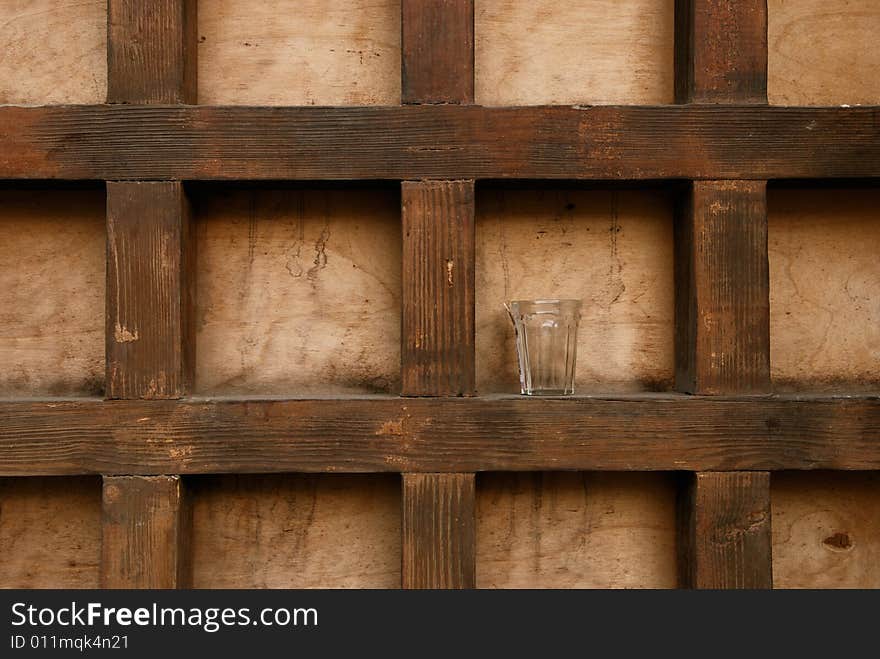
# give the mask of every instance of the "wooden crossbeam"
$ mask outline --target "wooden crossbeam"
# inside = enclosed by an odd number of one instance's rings
[[[195,346],[194,319],[195,276],[194,241],[188,204],[181,181],[112,181],[107,181],[106,396],[111,399],[174,399],[188,395],[193,379]],[[187,496],[178,476],[104,476],[102,586],[117,588],[173,588],[189,586],[190,537]],[[157,0],[146,5],[138,0],[108,0],[108,103],[196,103],[196,0]]]
[[[104,476],[103,485],[101,587],[129,589],[143,588],[166,589],[191,587],[191,512],[181,479],[176,476]]]
[[[475,475],[450,473],[432,474],[411,474],[403,474],[402,555],[402,586],[408,589],[462,589],[475,587]]]
[[[753,179],[880,177],[880,107],[804,108],[723,105],[492,108],[463,105],[328,108],[190,107],[104,105],[100,106],[0,107],[0,179],[356,180],[487,179]]]
[[[280,473],[285,472],[436,472],[602,470],[614,471],[856,470],[880,470],[880,398],[761,397],[736,399],[669,394],[610,398],[530,399],[522,397],[403,399],[395,397],[300,400],[103,401],[89,400],[0,402],[0,476],[106,474]]]
[[[697,394],[762,394],[770,392],[769,280],[766,180],[710,181],[690,182],[675,221],[676,341],[676,389]],[[772,587],[772,573],[769,472],[749,474],[696,473],[679,510],[682,585],[700,588]],[[676,4],[676,94],[678,103],[767,103],[767,0],[678,0]]]

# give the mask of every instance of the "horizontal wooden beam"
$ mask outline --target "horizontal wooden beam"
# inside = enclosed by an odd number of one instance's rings
[[[197,180],[317,179],[336,180],[371,179],[743,179],[880,177],[880,107],[804,108],[753,106],[635,106],[495,108],[449,105],[331,108],[310,107],[98,106],[0,107],[0,179],[174,179]]]
[[[69,401],[0,402],[0,476],[91,474],[161,474],[305,472],[454,472],[564,470],[671,470],[704,471],[808,469],[880,470],[880,397],[849,398],[760,397],[735,399],[664,394],[624,398],[531,399],[518,397],[486,398],[406,399],[391,397],[299,400]]]

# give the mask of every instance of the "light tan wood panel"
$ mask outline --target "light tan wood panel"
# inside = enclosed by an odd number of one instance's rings
[[[675,544],[675,480],[672,474],[630,473],[541,473],[535,474],[487,474],[478,476],[477,523],[477,583],[479,588],[674,588],[677,582]]]
[[[199,0],[198,98],[200,103],[211,104],[292,105],[391,105],[400,103],[400,0],[262,0],[251,2],[236,0]]]
[[[106,40],[107,0],[2,0],[0,7],[0,104],[104,103],[106,96]]]
[[[880,31],[880,3],[875,0],[768,0],[768,99],[771,104],[784,105],[880,104],[880,50],[876,47]]]
[[[400,381],[399,359],[401,250],[399,192],[391,189],[371,190],[234,190],[214,188],[197,199],[198,263],[196,391],[207,394],[287,394],[399,392]]]
[[[57,478],[0,479],[0,588],[97,588],[99,583],[99,566],[101,550],[101,480],[97,477]]]
[[[771,188],[768,198],[771,323],[771,375],[775,390],[874,391],[880,389],[880,212],[880,191],[859,189],[809,189],[795,190]]]
[[[670,197],[662,191],[509,190],[489,188],[477,192],[476,303],[477,388],[481,393],[519,392],[513,328],[502,305],[506,300],[540,298],[583,298],[583,312],[579,331],[575,391],[580,392],[628,392],[671,389],[673,376],[673,295],[672,206]]]
[[[576,0],[561,2],[554,0],[475,0],[475,94],[477,103],[483,105],[598,104],[661,104],[673,102],[673,0]]]
[[[775,588],[880,588],[880,474],[871,473],[818,472],[814,473],[785,472],[772,475],[771,484],[773,551],[773,580]]]
[[[0,365],[0,396],[39,396],[100,395],[104,386],[104,321],[105,249],[104,190],[97,189],[0,190]]]
[[[198,588],[400,588],[400,479],[394,476],[292,476],[252,476],[211,477],[192,480],[193,508],[194,585]]]

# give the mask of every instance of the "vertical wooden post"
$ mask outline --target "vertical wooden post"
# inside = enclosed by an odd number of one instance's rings
[[[423,588],[458,589],[475,587],[475,474],[403,474],[403,541],[402,584],[404,588],[415,589]]]
[[[195,345],[193,320],[195,288],[194,238],[187,199],[181,181],[137,182],[107,182],[106,397],[112,399],[148,399],[179,398],[188,394],[192,385]],[[172,588],[189,586],[189,509],[179,476],[148,477],[106,476],[104,480],[102,583],[105,587],[146,588]],[[196,103],[196,0],[158,0],[148,3],[132,0],[108,0],[108,103]]]
[[[190,549],[191,513],[180,478],[175,476],[140,477],[104,477],[102,541],[101,587],[130,589],[147,588],[164,589],[191,587],[191,553]]]
[[[675,218],[676,354],[676,389],[702,395],[761,394],[770,392],[769,345],[769,270],[768,266],[766,181],[696,181],[689,183]],[[694,473],[682,494],[679,507],[680,579],[683,586],[699,588],[770,588],[772,584],[769,472]],[[675,70],[677,103],[767,103],[767,13],[766,0],[677,0]]]
[[[474,320],[474,208],[474,181],[403,181],[402,186],[403,273],[401,360],[403,395],[418,396],[475,395]],[[475,474],[403,474],[402,583],[404,588],[470,588],[475,586]],[[407,103],[473,103],[473,75],[474,13],[473,0],[402,0],[402,102]]]

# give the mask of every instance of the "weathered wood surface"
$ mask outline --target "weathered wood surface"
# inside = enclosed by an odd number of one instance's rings
[[[746,394],[767,393],[770,389],[769,284],[767,252],[767,218],[766,181],[696,181],[687,187],[676,222],[675,238],[676,314],[676,390],[699,394]]]
[[[399,188],[333,190],[295,189],[216,189],[212,187],[193,196],[198,238],[196,392],[212,395],[272,395],[400,393],[401,224]]]
[[[774,391],[825,391],[880,392],[880,272],[877,247],[880,243],[880,224],[877,220],[880,191],[872,189],[771,189],[769,195],[769,234],[771,373]]]
[[[675,99],[677,103],[767,103],[767,0],[739,0],[735,3],[724,0],[675,0],[676,39],[675,60]]]
[[[605,104],[611,103],[660,104],[673,102],[673,0],[569,0],[562,2],[555,0],[480,0],[476,5],[475,22],[476,100],[480,105]]]
[[[782,108],[751,106],[720,106],[500,108],[448,105],[346,108],[155,107],[115,106],[7,107],[0,109],[0,178],[130,179],[344,179],[499,178],[640,179],[675,178],[705,179],[744,178],[880,177],[880,121],[877,108]]]
[[[142,0],[108,0],[107,7],[107,99],[108,103],[161,104],[195,103],[197,87],[197,0],[151,0],[147,11]]]
[[[74,2],[60,2],[56,0],[4,0],[0,5],[0,41],[3,45],[0,55],[0,104],[102,103],[106,100],[107,80],[107,0],[78,0]]]
[[[880,588],[880,473],[783,472],[772,476],[771,492],[773,507],[773,583],[776,588]]]
[[[655,395],[635,397],[530,400],[521,398],[373,399],[149,401],[27,401],[2,403],[0,407],[0,475],[133,474],[252,472],[414,472],[554,470],[682,470],[879,469],[880,461],[880,398],[759,398],[738,400]]]
[[[507,474],[493,473],[478,475],[477,502],[477,587],[482,588],[676,588],[676,574],[675,477],[667,473],[535,473]]]
[[[104,378],[105,204],[102,186],[86,189],[1,189],[0,194],[0,356],[0,396],[94,396],[104,394]]]
[[[100,477],[76,477],[72,478],[0,478],[0,584],[0,588],[97,588],[99,584],[99,569],[101,553],[101,483]]]
[[[772,587],[770,487],[770,474],[766,472],[704,472],[683,476],[689,480],[680,494],[679,511],[679,565],[680,583],[683,587],[705,589],[759,589]]]
[[[576,392],[598,394],[671,390],[674,371],[673,338],[673,197],[664,190],[580,190],[568,188],[509,189],[484,186],[477,199],[476,290],[477,391],[482,394],[519,392],[513,327],[502,303],[509,300],[551,297],[583,299],[582,318],[579,329],[575,382]]]
[[[474,103],[474,0],[402,0],[401,5],[401,43],[402,103]]]
[[[880,77],[876,74],[880,63],[880,50],[875,45],[880,26],[880,4],[873,0],[768,0],[768,94],[771,105],[807,105],[880,104]]]
[[[395,105],[400,102],[401,88],[401,0],[262,0],[242,3],[238,0],[199,0],[199,51],[198,72],[199,98],[201,103],[243,105]]]
[[[103,478],[101,587],[119,589],[170,589],[191,587],[191,532],[192,526],[191,505],[181,478],[177,476],[112,476]]]
[[[422,474],[402,474],[402,587],[409,589],[466,589],[475,587],[475,474],[453,473],[426,473]]]
[[[401,505],[399,477],[388,475],[379,476],[339,475],[313,476],[284,474],[268,476],[217,476],[187,479],[193,498],[193,554],[194,588],[399,588],[401,583]]]
[[[420,396],[444,396],[473,395],[475,386],[474,321],[474,181],[438,182],[402,182],[403,272],[408,273],[403,277],[401,362],[403,395]]]
[[[187,394],[192,387],[195,347],[194,325],[195,259],[189,204],[180,182],[107,182],[107,232],[106,377],[108,398],[179,398]]]

